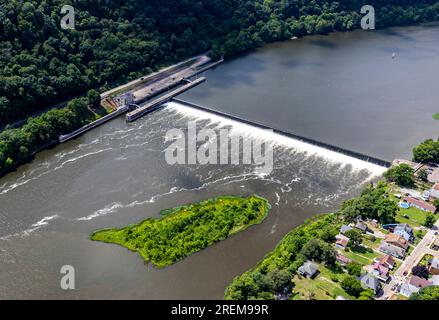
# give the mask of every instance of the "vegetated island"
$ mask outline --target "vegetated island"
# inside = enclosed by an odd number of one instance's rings
[[[146,262],[150,262],[155,266],[160,268],[171,265],[194,253],[245,229],[252,225],[261,223],[266,217],[271,207],[267,199],[254,195],[245,198],[234,196],[222,196],[191,204],[161,211],[162,218],[149,218],[137,224],[132,224],[122,228],[114,228],[95,231],[91,236],[91,240],[118,244],[139,253]]]

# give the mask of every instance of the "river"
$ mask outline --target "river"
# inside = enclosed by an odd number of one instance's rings
[[[291,229],[315,214],[335,210],[343,200],[358,194],[361,187],[383,172],[383,168],[330,152],[197,110],[171,103],[167,107],[129,124],[119,118],[89,132],[77,139],[38,154],[33,162],[0,179],[0,299],[16,298],[191,299],[221,299],[225,288],[232,278],[253,266]],[[439,26],[420,26],[372,32],[359,31],[318,36],[272,44],[230,61],[207,73],[208,82],[184,94],[181,98],[312,138],[389,160],[410,154],[411,146],[428,137],[436,136],[438,123],[430,117],[438,111],[439,92],[435,86],[439,67]],[[223,194],[249,195],[254,193],[267,197],[273,206],[264,222],[161,270],[144,264],[138,255],[116,245],[89,241],[89,235],[94,230],[137,222],[147,217],[158,217],[160,210]],[[199,127],[230,128],[233,135],[243,135],[273,144],[274,170],[264,176],[254,165],[168,165],[165,160],[165,133],[172,128],[186,129],[189,120],[196,120]],[[75,268],[76,290],[65,291],[60,288],[60,270],[63,265],[71,265]],[[391,59],[392,51],[398,55]]]

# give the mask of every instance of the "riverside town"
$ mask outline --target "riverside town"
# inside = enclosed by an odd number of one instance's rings
[[[0,0],[0,304],[21,304],[55,300],[104,300],[98,310],[113,314],[113,309],[155,311],[163,319],[231,318],[280,318],[281,314],[297,315],[302,307],[309,318],[319,311],[327,315],[345,310],[340,304],[373,314],[381,314],[380,309],[394,317],[409,307],[418,314],[437,311],[439,288],[439,0],[187,0],[183,1],[135,0]],[[124,308],[121,303],[143,305]]]

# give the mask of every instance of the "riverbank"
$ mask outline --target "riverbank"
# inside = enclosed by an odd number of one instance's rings
[[[414,207],[409,209],[396,205],[403,199],[398,199],[393,195],[401,192],[397,186],[380,181],[374,186],[367,186],[358,197],[344,202],[337,212],[315,216],[291,231],[278,243],[273,251],[269,253],[252,268],[241,275],[234,278],[225,291],[225,299],[237,300],[256,299],[305,300],[368,300],[405,299],[410,296],[400,288],[404,284],[409,282],[413,267],[417,266],[425,255],[433,253],[437,255],[430,247],[437,237],[437,226],[433,226],[437,216],[429,223],[429,213]],[[401,256],[388,250],[391,237],[400,237],[407,244]],[[403,237],[401,233],[396,231],[396,226],[402,226],[408,233]],[[384,259],[393,262],[388,265],[380,265]],[[373,287],[363,279],[372,279]],[[308,270],[308,265],[312,265],[313,271]]]
[[[257,27],[254,26],[242,28],[238,34],[236,30],[231,30],[228,34],[220,36],[215,39],[209,39],[212,44],[210,54],[214,59],[223,56],[232,57],[261,46],[266,43],[291,39],[292,37],[319,34],[327,34],[333,31],[344,31],[357,29],[360,25],[360,17],[357,12],[359,8],[351,8],[348,4],[349,10],[339,12],[340,7],[335,9],[333,15],[329,16],[325,13],[318,15],[304,15],[287,20],[277,19],[273,21],[270,19],[267,23]],[[402,8],[398,7],[398,13],[401,17],[396,21],[392,18],[387,18],[392,12],[393,6],[390,4],[386,6],[379,7],[376,13],[382,17],[378,22],[377,28],[381,28],[398,25],[406,25],[434,20],[433,18],[435,10],[439,10],[436,6],[427,4],[419,4]],[[17,163],[23,163],[23,159],[29,159],[34,153],[29,154],[25,149],[39,150],[40,146],[23,146],[21,152],[15,153],[10,152],[8,144],[17,144],[22,148],[22,140],[14,138],[15,133],[6,129],[7,133],[0,135],[0,156],[0,175],[4,175],[17,167]],[[118,92],[119,88],[114,91],[110,90],[106,94],[111,95]],[[38,133],[34,133],[31,140],[38,140]],[[142,78],[134,81],[134,85],[142,82]],[[124,88],[130,88],[133,83],[129,82],[126,87],[122,86]],[[272,30],[267,30],[268,26],[277,26]],[[79,128],[74,126],[74,130]],[[415,15],[411,14],[416,11]],[[156,67],[160,65],[158,62]],[[24,152],[25,156],[21,156]],[[15,141],[10,142],[11,139]]]
[[[196,203],[165,210],[160,213],[164,216],[158,219],[150,218],[143,221],[138,224],[134,224],[118,229],[105,229],[94,232],[91,236],[91,240],[117,244],[139,253],[146,262],[150,262],[155,266],[159,268],[171,265],[198,251],[227,238],[255,224],[259,224],[267,217],[270,206],[267,200],[258,196],[252,196],[245,198],[230,196],[222,196]]]

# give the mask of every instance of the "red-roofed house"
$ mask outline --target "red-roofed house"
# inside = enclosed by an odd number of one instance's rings
[[[371,272],[380,280],[386,283],[389,277],[389,269],[386,267],[378,263],[373,263],[375,264],[371,265]]]
[[[393,233],[388,233],[390,234],[385,235],[385,239],[384,241],[390,244],[401,248],[405,250],[408,248],[409,244],[407,240],[401,236]]]
[[[423,288],[429,286],[431,286],[433,283],[427,280],[414,275],[410,278],[409,283],[409,284],[414,286],[418,288]]]
[[[338,234],[336,237],[337,240],[335,244],[337,248],[344,249],[346,248],[349,241],[349,238],[341,234]]]
[[[435,183],[431,189],[429,191],[430,200],[432,200],[439,199],[439,183]]]
[[[393,269],[393,268],[395,265],[395,260],[391,257],[393,256],[387,255],[383,255],[378,261],[379,264],[384,266],[388,268],[389,269]]]
[[[421,210],[433,213],[437,212],[436,211],[436,207],[433,205],[429,203],[422,200],[411,197],[407,197],[403,199],[405,200],[404,201],[408,203],[410,206],[415,207]]]

